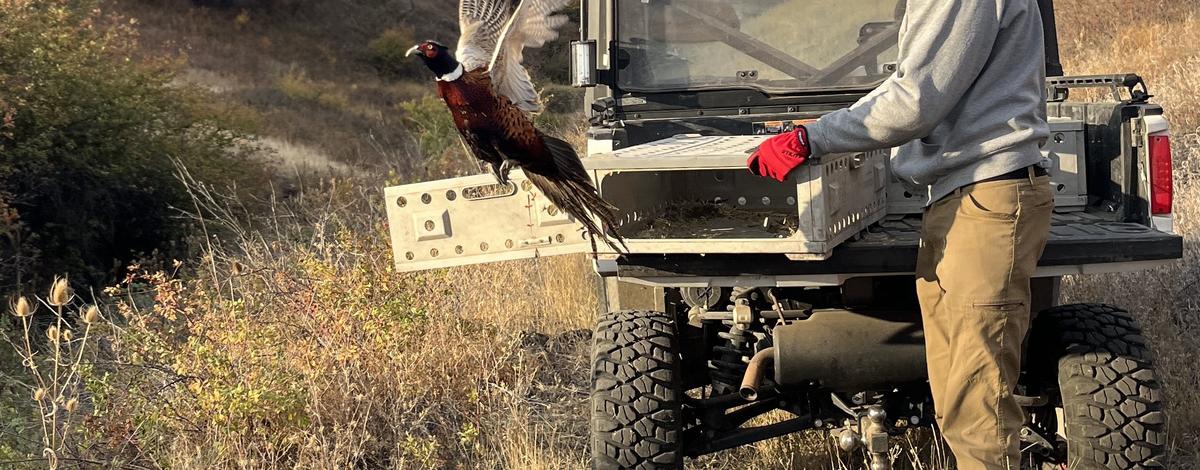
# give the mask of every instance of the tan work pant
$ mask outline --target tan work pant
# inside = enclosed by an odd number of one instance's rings
[[[1022,342],[1031,323],[1030,282],[1048,237],[1054,197],[1047,176],[1036,177],[1031,170],[1028,178],[980,183],[967,186],[928,207],[924,214],[922,241],[918,257],[917,286],[926,337],[929,378],[939,426],[962,470],[1020,469],[1019,432],[1024,422],[1023,412],[1013,395],[1021,367]]]

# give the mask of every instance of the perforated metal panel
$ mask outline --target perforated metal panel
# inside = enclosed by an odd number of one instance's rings
[[[491,175],[480,175],[392,187],[385,189],[390,234],[397,269],[403,272],[579,252],[591,248],[580,224],[554,207],[518,170],[510,174],[511,184],[501,187]]]

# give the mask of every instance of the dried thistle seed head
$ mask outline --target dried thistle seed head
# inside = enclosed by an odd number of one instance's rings
[[[70,342],[73,338],[73,334],[71,330],[67,329],[63,330],[62,329],[61,336],[64,342]]]
[[[74,412],[78,406],[78,402],[77,398],[72,398],[66,402],[65,406],[66,412]]]
[[[48,327],[46,332],[47,336],[51,342],[57,342],[59,338],[59,330],[56,326],[52,326]]]
[[[83,312],[81,316],[85,324],[91,325],[99,321],[101,317],[99,309],[96,305],[89,305]]]
[[[34,401],[40,401],[44,399],[47,392],[45,388],[39,388],[34,391],[33,396]]]
[[[240,276],[245,272],[244,267],[240,262],[234,261],[231,266],[231,273],[235,276]]]
[[[66,277],[56,277],[54,282],[51,287],[48,302],[54,306],[62,306],[68,303],[71,295],[69,283]]]
[[[33,310],[30,303],[26,297],[22,296],[17,299],[12,308],[13,314],[18,317],[23,318],[30,316],[33,312]]]

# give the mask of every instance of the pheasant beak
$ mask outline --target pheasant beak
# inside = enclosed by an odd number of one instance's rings
[[[422,45],[418,44],[407,50],[405,54],[405,57],[410,57],[413,55],[418,53],[421,46]]]

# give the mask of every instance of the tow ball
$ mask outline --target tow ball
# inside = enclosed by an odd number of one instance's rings
[[[870,470],[891,470],[892,467],[889,454],[890,444],[890,437],[885,424],[887,417],[886,411],[881,406],[870,406],[864,416],[859,416],[857,420],[847,419],[844,427],[832,430],[831,434],[840,449],[846,452],[852,452],[860,448],[865,448],[870,455]]]

